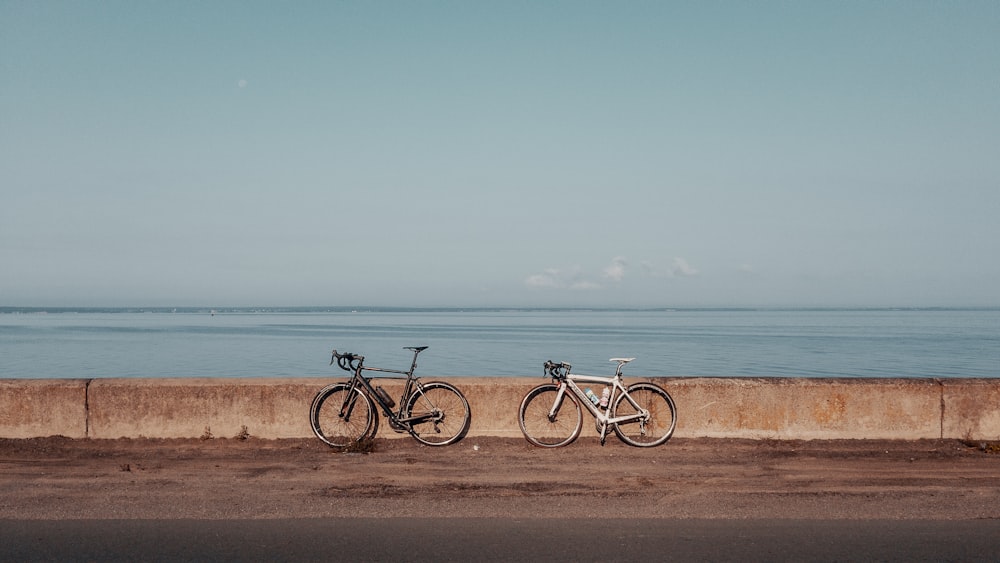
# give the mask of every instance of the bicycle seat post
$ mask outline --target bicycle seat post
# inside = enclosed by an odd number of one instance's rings
[[[409,373],[410,378],[417,367],[417,357],[419,353],[428,348],[427,346],[422,346],[418,347],[406,347],[404,348],[413,351],[413,357],[410,368]]]
[[[609,361],[618,363],[615,376],[619,378],[622,377],[622,370],[625,365],[630,362],[636,358],[611,358]]]

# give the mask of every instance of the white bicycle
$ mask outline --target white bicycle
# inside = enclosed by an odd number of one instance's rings
[[[571,374],[571,364],[563,362],[557,363],[549,361],[544,364],[545,375],[554,381],[531,389],[522,400],[519,411],[519,425],[527,441],[536,446],[551,448],[568,445],[579,437],[583,422],[581,403],[595,419],[602,446],[610,429],[625,443],[637,447],[653,447],[664,443],[671,437],[676,425],[676,411],[674,401],[665,389],[651,382],[640,382],[625,386],[622,379],[622,367],[635,358],[612,358],[618,365],[614,377],[607,377]],[[582,390],[578,382],[603,387],[600,397],[588,387]]]

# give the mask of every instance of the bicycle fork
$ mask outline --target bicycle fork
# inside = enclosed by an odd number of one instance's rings
[[[357,390],[357,384],[356,380],[352,378],[351,384],[345,396],[345,399],[338,414],[340,418],[344,419],[346,423],[349,422],[351,414],[360,394]]]

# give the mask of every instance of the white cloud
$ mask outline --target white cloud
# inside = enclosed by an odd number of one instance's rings
[[[675,257],[671,269],[671,275],[678,277],[685,277],[698,275],[699,271],[693,267],[683,258]]]
[[[669,264],[657,263],[650,261],[642,261],[640,264],[644,273],[650,277],[657,278],[689,277],[699,275],[700,271],[691,265],[686,259],[679,257],[675,257]]]
[[[568,270],[564,270],[556,268],[549,268],[540,273],[530,275],[523,281],[527,287],[542,289],[572,290],[576,291],[597,290],[602,288],[601,284],[590,279],[584,275],[579,267],[575,267]]]
[[[542,289],[577,290],[597,290],[605,288],[593,275],[588,276],[577,267],[568,270],[549,268],[540,273],[532,274],[525,278],[524,283],[527,287]],[[692,266],[685,258],[675,257],[670,264],[656,264],[648,260],[638,263],[645,275],[656,278],[690,277],[699,275],[699,270]],[[602,269],[600,277],[617,283],[625,279],[628,262],[624,256],[616,256],[611,261],[609,265]]]
[[[555,269],[547,269],[543,273],[530,275],[525,280],[525,286],[537,288],[557,288],[564,287],[564,285],[559,278],[559,271]]]
[[[612,259],[612,263],[604,269],[604,277],[608,278],[617,282],[623,280],[625,273],[625,267],[627,263],[624,257],[619,256]]]

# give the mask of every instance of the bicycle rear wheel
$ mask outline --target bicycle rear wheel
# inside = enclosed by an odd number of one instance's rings
[[[412,436],[421,443],[432,446],[440,446],[452,444],[462,439],[469,429],[471,422],[471,413],[469,405],[463,394],[456,388],[446,382],[430,382],[421,385],[409,398],[403,417],[413,419],[409,424]]]
[[[519,409],[518,419],[521,430],[528,442],[536,446],[551,448],[564,446],[573,442],[581,434],[583,418],[580,405],[569,392],[565,393],[560,404],[556,404],[559,391],[559,385],[550,383],[538,386],[528,392],[523,399]],[[555,415],[550,417],[554,405]]]
[[[343,448],[376,434],[378,426],[378,417],[371,399],[356,388],[352,391],[349,383],[337,383],[324,388],[315,396],[310,409],[310,423],[313,431],[320,440],[332,447]],[[346,403],[347,407],[341,417],[341,411]]]
[[[670,438],[676,426],[675,404],[666,390],[652,383],[641,382],[628,386],[628,394],[640,407],[649,412],[648,417],[615,424],[613,428],[618,437],[627,444],[638,447],[648,447],[660,445]],[[639,412],[625,394],[619,396],[615,402],[612,417],[628,416]]]

